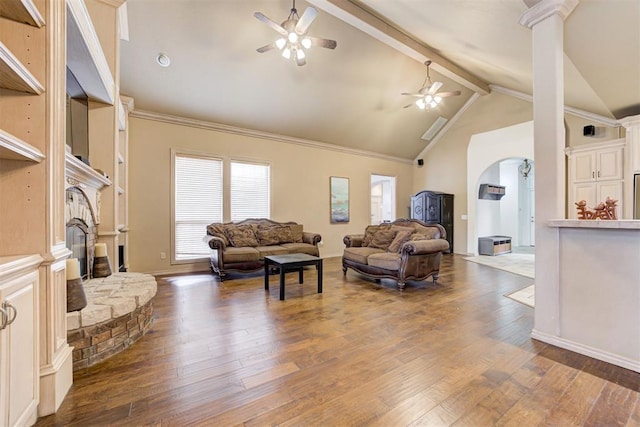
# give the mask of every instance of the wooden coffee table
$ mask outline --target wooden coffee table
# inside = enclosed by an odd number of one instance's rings
[[[279,269],[280,279],[280,300],[285,300],[285,273],[294,270],[298,270],[299,274],[299,283],[303,284],[303,266],[316,265],[318,275],[317,284],[318,293],[322,293],[322,259],[315,256],[304,254],[287,254],[285,255],[264,256],[264,268],[265,274],[264,278],[265,286],[265,290],[269,290],[269,267],[274,266]]]

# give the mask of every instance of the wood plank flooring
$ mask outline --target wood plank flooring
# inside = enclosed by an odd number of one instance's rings
[[[166,276],[158,279],[158,294],[154,300],[155,322],[150,332],[131,348],[101,364],[75,374],[72,388],[56,414],[39,420],[37,426],[72,425],[262,426],[266,425],[371,426],[493,426],[640,426],[640,374],[530,339],[534,310],[503,296],[533,283],[531,279],[463,260],[460,255],[444,256],[439,283],[411,282],[400,294],[392,281],[374,282],[349,270],[344,279],[339,257],[324,260],[324,294],[316,294],[316,270],[305,269],[305,285],[297,284],[297,272],[287,275],[286,301],[278,300],[277,276],[272,277],[271,290],[266,294],[260,274],[221,282],[209,274]]]

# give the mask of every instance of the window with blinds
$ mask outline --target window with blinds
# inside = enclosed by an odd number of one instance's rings
[[[180,154],[175,154],[175,169],[174,186],[175,190],[174,207],[174,260],[187,260],[207,257],[209,253],[208,245],[202,240],[206,233],[206,226],[213,222],[223,222],[223,163],[221,159]]]
[[[239,162],[231,162],[230,177],[231,221],[236,221],[251,218],[270,218],[270,165]]]

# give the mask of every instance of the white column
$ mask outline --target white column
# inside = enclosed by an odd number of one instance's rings
[[[624,209],[622,218],[629,219],[634,219],[634,213],[638,208],[634,205],[635,199],[634,186],[635,182],[634,177],[635,174],[640,174],[640,114],[633,116],[629,116],[619,120],[624,127],[626,131],[625,164],[624,162]]]
[[[558,229],[548,227],[548,220],[565,218],[565,163],[564,156],[565,140],[564,117],[563,40],[564,20],[578,3],[578,0],[541,0],[522,15],[520,23],[533,30],[533,89],[534,111],[534,157],[536,166],[535,181],[535,216],[536,220],[535,235],[536,248],[535,253],[535,318],[532,336],[536,338],[559,335],[559,247]]]

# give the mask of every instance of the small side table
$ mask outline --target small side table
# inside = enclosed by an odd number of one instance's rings
[[[287,254],[285,255],[264,256],[264,268],[265,274],[264,278],[265,286],[265,290],[269,290],[269,267],[274,266],[279,269],[280,281],[280,300],[285,300],[285,273],[289,271],[298,270],[299,274],[299,283],[303,284],[303,267],[309,265],[316,265],[318,277],[317,282],[317,289],[318,293],[322,293],[322,259],[311,255],[303,254]]]

